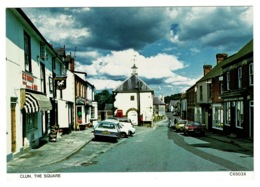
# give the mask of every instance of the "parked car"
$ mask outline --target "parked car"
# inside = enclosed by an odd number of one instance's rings
[[[96,139],[100,137],[106,137],[113,138],[116,142],[121,137],[121,133],[119,125],[119,122],[110,120],[104,120],[99,122],[94,129],[94,135]]]
[[[129,136],[133,136],[135,134],[136,130],[134,127],[132,123],[128,122],[120,122],[123,127],[127,128],[127,129],[129,133],[128,134]]]
[[[175,125],[176,132],[177,131],[184,131],[184,127],[188,122],[188,120],[178,120],[178,121]]]
[[[116,119],[120,121],[119,122],[127,128],[128,128],[129,132],[130,133],[128,134],[132,136],[136,131],[136,129],[135,129],[133,124],[131,120],[132,119],[126,118],[118,118]]]
[[[123,125],[118,118],[108,118],[110,119],[106,119],[106,121],[111,121],[116,122],[118,123],[118,127],[120,131],[120,135],[122,135],[119,137],[123,138],[127,138],[130,134],[131,136],[131,133],[128,126]]]
[[[184,125],[184,133],[185,135],[196,134],[205,135],[206,131],[206,126],[200,123],[201,122],[193,121],[188,121],[188,123]]]

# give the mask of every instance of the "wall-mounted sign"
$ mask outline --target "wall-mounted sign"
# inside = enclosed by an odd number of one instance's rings
[[[79,105],[85,105],[86,101],[84,98],[78,97],[76,99],[76,103],[74,104]]]
[[[38,88],[38,87],[35,83],[35,77],[31,74],[27,72],[22,72],[22,80],[23,88],[27,89],[36,90],[37,92]]]
[[[56,89],[57,89],[61,90],[66,89],[66,78],[68,77],[55,77],[55,85]]]

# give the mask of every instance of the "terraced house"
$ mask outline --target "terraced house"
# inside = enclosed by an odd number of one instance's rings
[[[6,8],[6,15],[6,78],[7,82],[6,93],[6,139],[7,144],[6,148],[7,162],[29,150],[38,147],[52,139],[52,132],[60,129],[58,128],[71,129],[76,122],[75,115],[75,72],[70,70],[73,64],[66,60],[65,50],[60,54],[50,45],[39,31],[21,9],[17,8]],[[93,98],[94,86],[89,83],[90,88],[86,89],[88,97],[83,98],[89,102],[84,102],[85,107],[87,104],[87,114],[85,120],[90,121],[89,115],[92,119],[97,119],[97,108],[93,104]],[[87,85],[86,79],[83,79],[83,84]]]
[[[208,65],[204,65],[204,76],[194,85],[186,91],[187,97],[187,116],[188,120],[192,120],[199,121],[206,125],[208,130],[224,134],[250,138],[253,138],[253,122],[254,116],[253,87],[254,83],[253,70],[253,39],[252,39],[236,53],[228,57],[225,53],[216,55],[217,64],[213,68]]]
[[[224,125],[223,129],[226,134],[230,134],[233,133],[238,136],[253,138],[254,120],[254,81],[253,48],[253,39],[252,39],[234,55],[226,60],[222,62],[223,80],[223,91],[220,96],[224,102]]]

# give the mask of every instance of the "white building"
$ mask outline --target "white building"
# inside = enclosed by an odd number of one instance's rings
[[[84,127],[91,124],[93,125],[97,122],[98,116],[97,107],[98,109],[97,102],[94,101],[94,94],[95,86],[90,83],[86,80],[87,73],[83,72],[74,71],[75,81],[76,88],[75,89],[75,128],[76,130],[81,127]]]
[[[49,134],[51,119],[51,111],[53,108],[51,101],[53,94],[53,76],[52,71],[54,59],[58,62],[62,60],[56,57],[56,53],[24,13],[21,9],[6,9],[6,72],[7,77],[6,100],[6,123],[6,134],[7,144],[6,148],[7,156],[7,161],[21,154],[25,151],[40,145],[45,136]]]
[[[145,82],[140,79],[136,71],[137,67],[135,65],[131,68],[133,69],[132,75],[128,78],[121,84],[113,90],[113,93],[115,97],[114,107],[116,108],[116,112],[115,110],[116,115],[122,115],[131,119],[134,125],[141,125],[144,123],[148,123],[152,125],[153,117],[153,100],[154,90],[148,86]]]

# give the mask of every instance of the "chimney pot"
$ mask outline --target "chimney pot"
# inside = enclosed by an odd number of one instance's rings
[[[217,64],[218,64],[224,60],[228,57],[228,54],[224,53],[218,53],[217,55],[216,53],[216,58]]]
[[[204,74],[205,75],[209,72],[211,71],[212,67],[212,65],[205,65],[203,66]]]

